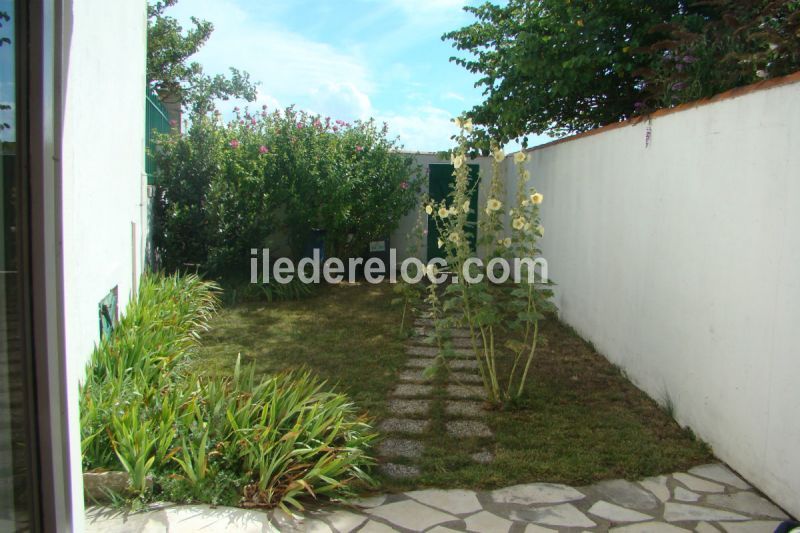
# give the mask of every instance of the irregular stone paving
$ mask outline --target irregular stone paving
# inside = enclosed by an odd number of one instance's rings
[[[441,403],[445,418],[444,427],[433,428],[446,432],[444,438],[477,439],[490,440],[493,434],[487,424],[479,419],[485,415],[480,399],[484,397],[481,377],[477,374],[477,365],[470,347],[469,331],[462,328],[451,328],[448,333],[452,344],[447,365],[450,370],[445,379],[434,379],[426,374],[426,370],[437,363],[440,350],[431,341],[432,321],[425,318],[415,320],[414,334],[408,341],[406,352],[409,357],[405,368],[400,375],[399,383],[390,393],[388,408],[393,417],[382,421],[378,426],[385,439],[377,448],[381,471],[390,477],[401,478],[415,477],[421,474],[418,464],[424,452],[424,435],[432,428],[431,409]],[[471,459],[480,465],[494,461],[494,453],[488,448],[471,454]]]
[[[187,506],[161,506],[144,513],[128,514],[108,508],[93,508],[87,513],[86,530],[91,533],[140,532],[168,531],[174,533],[206,531],[364,533],[426,531],[430,532],[467,531],[495,533],[533,533],[567,531],[580,531],[630,533],[739,533],[772,532],[787,515],[722,464],[710,464],[694,468],[687,472],[649,478],[635,482],[620,480],[608,481],[585,487],[572,487],[551,483],[524,484],[487,492],[429,489],[363,498],[342,504],[307,509],[302,515],[290,516],[281,511],[267,512],[201,505]],[[689,504],[676,498],[687,491],[697,494],[697,500]],[[414,468],[404,465],[393,465],[398,468]]]

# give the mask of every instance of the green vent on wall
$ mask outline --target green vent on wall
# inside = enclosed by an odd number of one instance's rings
[[[99,323],[99,332],[101,340],[108,337],[111,333],[116,325],[118,318],[118,287],[116,286],[98,303]]]

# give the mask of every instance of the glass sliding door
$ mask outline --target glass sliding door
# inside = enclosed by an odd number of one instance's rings
[[[0,0],[0,153],[2,160],[0,167],[0,531],[27,531],[35,529],[33,503],[37,498],[33,485],[35,476],[32,470],[36,451],[34,427],[32,385],[32,361],[29,349],[25,297],[29,282],[25,272],[26,261],[22,256],[22,226],[26,209],[24,203],[26,182],[20,169],[22,137],[19,130],[20,107],[17,75],[20,65],[18,59],[20,30],[24,28],[20,20],[24,15],[16,10],[14,0]]]

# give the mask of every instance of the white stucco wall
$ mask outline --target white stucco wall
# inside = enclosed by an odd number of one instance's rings
[[[64,311],[65,349],[68,365],[70,408],[70,440],[73,472],[80,472],[79,432],[77,414],[77,383],[84,375],[86,362],[98,338],[98,303],[113,287],[118,286],[120,311],[124,309],[132,290],[134,276],[142,271],[145,218],[144,200],[146,194],[144,172],[146,2],[142,0],[111,2],[104,0],[73,1],[71,34],[64,37],[69,44],[69,55],[65,57],[67,74],[64,80],[66,97],[63,119],[63,150],[62,173]],[[73,482],[76,520],[83,520],[81,475],[74,475]]]
[[[711,444],[715,453],[796,517],[800,514],[800,272],[800,85],[796,82],[653,118],[651,145],[645,146],[647,124],[628,125],[531,151],[532,183],[545,195],[542,213],[546,233],[542,246],[556,290],[560,315],[654,399],[673,402],[677,419]]]

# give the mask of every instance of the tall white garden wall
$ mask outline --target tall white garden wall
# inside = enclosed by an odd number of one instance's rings
[[[146,179],[144,174],[146,15],[146,1],[109,2],[104,0],[86,0],[68,4],[64,14],[63,77],[64,92],[62,154],[62,224],[64,347],[68,385],[69,457],[72,467],[74,529],[80,531],[83,517],[78,418],[78,383],[85,375],[85,366],[95,344],[99,341],[98,303],[116,286],[120,312],[124,310],[143,267],[146,223]]]
[[[542,245],[551,277],[557,284],[557,301],[562,317],[654,399],[673,404],[677,421],[692,428],[721,458],[794,515],[800,516],[800,75],[719,96],[711,102],[654,115],[651,123],[623,124],[535,149],[529,153],[532,182],[545,196],[542,213],[546,233]],[[509,193],[516,189],[509,171]]]

